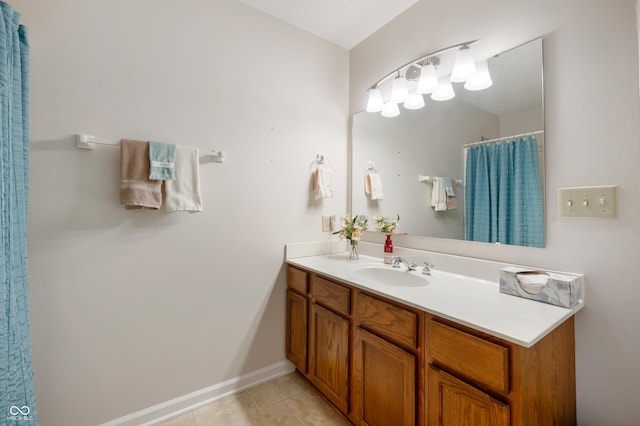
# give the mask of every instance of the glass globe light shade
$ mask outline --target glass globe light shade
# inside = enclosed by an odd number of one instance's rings
[[[416,93],[411,93],[403,105],[406,109],[412,110],[416,110],[424,107],[425,105],[424,99],[422,94]]]
[[[431,93],[437,88],[438,84],[438,79],[435,67],[432,63],[428,63],[428,64],[422,67],[416,91],[416,93],[421,94],[426,94]]]
[[[398,75],[393,82],[392,89],[390,97],[389,102],[398,104],[399,103],[404,103],[408,96],[407,80],[402,76]]]
[[[381,90],[376,86],[376,87],[370,89],[368,93],[368,101],[366,109],[367,112],[381,112],[384,106],[384,102],[382,96]]]
[[[395,117],[399,115],[400,113],[399,109],[397,104],[392,102],[386,102],[381,113],[382,117]]]
[[[439,84],[435,91],[431,95],[431,99],[438,101],[444,101],[449,100],[455,97],[455,93],[452,84],[450,80],[446,78],[442,78],[439,80]]]
[[[453,82],[465,82],[476,70],[475,64],[473,58],[470,47],[465,45],[460,48],[456,54],[456,56],[452,72],[450,79]]]
[[[493,82],[488,68],[488,64],[486,60],[476,63],[476,72],[464,83],[464,88],[471,91],[476,91],[483,90],[492,86]]]

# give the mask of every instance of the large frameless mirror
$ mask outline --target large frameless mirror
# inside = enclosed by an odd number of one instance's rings
[[[542,39],[537,39],[489,58],[486,62],[494,85],[482,91],[465,90],[462,83],[453,83],[455,98],[442,102],[424,95],[425,107],[413,110],[399,105],[400,114],[391,118],[365,111],[355,114],[352,121],[352,210],[354,214],[401,216],[397,231],[423,236],[543,247],[544,243],[543,195],[544,165],[543,62]],[[484,149],[488,152],[499,146],[507,146],[520,139],[533,140],[526,148],[527,154],[537,156],[537,163],[530,163],[528,157],[513,164],[492,166],[491,176],[475,176],[484,161],[476,158]],[[488,188],[499,179],[507,184],[520,181],[527,172],[522,165],[524,160],[529,170],[535,165],[534,183],[512,185],[510,195],[504,195],[506,188],[499,189],[500,196],[484,192],[484,183]],[[523,239],[506,237],[501,229],[524,216],[527,220],[519,229],[506,231],[529,235]],[[446,207],[438,209],[433,203],[441,200],[444,183]],[[371,176],[381,188],[380,193],[371,194]],[[532,209],[526,204],[527,200],[538,197],[539,205]],[[526,154],[487,153],[491,155],[519,157]],[[532,185],[539,189],[539,195],[529,193]],[[466,164],[468,156],[479,163]],[[500,210],[501,214],[495,217],[495,210]],[[496,228],[484,230],[485,225]],[[474,176],[467,176],[469,169]]]

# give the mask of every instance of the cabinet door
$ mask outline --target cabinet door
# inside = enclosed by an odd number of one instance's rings
[[[416,357],[391,343],[376,336],[360,328],[356,328],[354,342],[354,364],[353,387],[354,415],[356,419],[356,424],[375,426],[404,426],[414,425],[416,417]]]
[[[307,372],[307,321],[308,317],[307,306],[307,298],[296,293],[288,289],[287,293],[286,332],[286,357],[295,365],[297,369],[306,374]]]
[[[311,304],[311,317],[309,337],[309,378],[316,387],[346,415],[348,408],[349,340],[349,321],[334,313],[315,304]]]
[[[508,426],[510,422],[510,415],[509,406],[491,397],[487,394],[448,374],[430,365],[428,373],[427,404],[428,425],[433,426]]]

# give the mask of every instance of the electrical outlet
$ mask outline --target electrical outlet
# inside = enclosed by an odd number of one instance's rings
[[[606,185],[608,186],[562,188],[558,188],[558,213],[560,217],[616,217],[617,209],[616,185]]]
[[[330,216],[322,216],[322,232],[330,232]]]

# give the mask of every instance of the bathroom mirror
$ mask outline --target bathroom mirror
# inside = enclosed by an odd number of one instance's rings
[[[414,235],[465,240],[465,145],[486,139],[501,138],[544,130],[543,97],[543,63],[542,39],[537,39],[489,58],[488,65],[494,85],[482,91],[467,91],[461,83],[453,83],[456,97],[447,101],[435,101],[424,95],[426,106],[417,110],[409,110],[400,106],[400,115],[392,118],[382,117],[380,113],[360,112],[352,117],[352,213],[357,214],[394,216],[398,213],[400,220],[397,231]],[[457,208],[437,212],[431,207],[432,181],[419,182],[419,176],[446,176],[462,182],[455,188]],[[383,196],[382,200],[373,200],[365,192],[366,176],[372,170],[380,175]],[[537,133],[537,137],[542,189],[544,176],[544,133]]]

